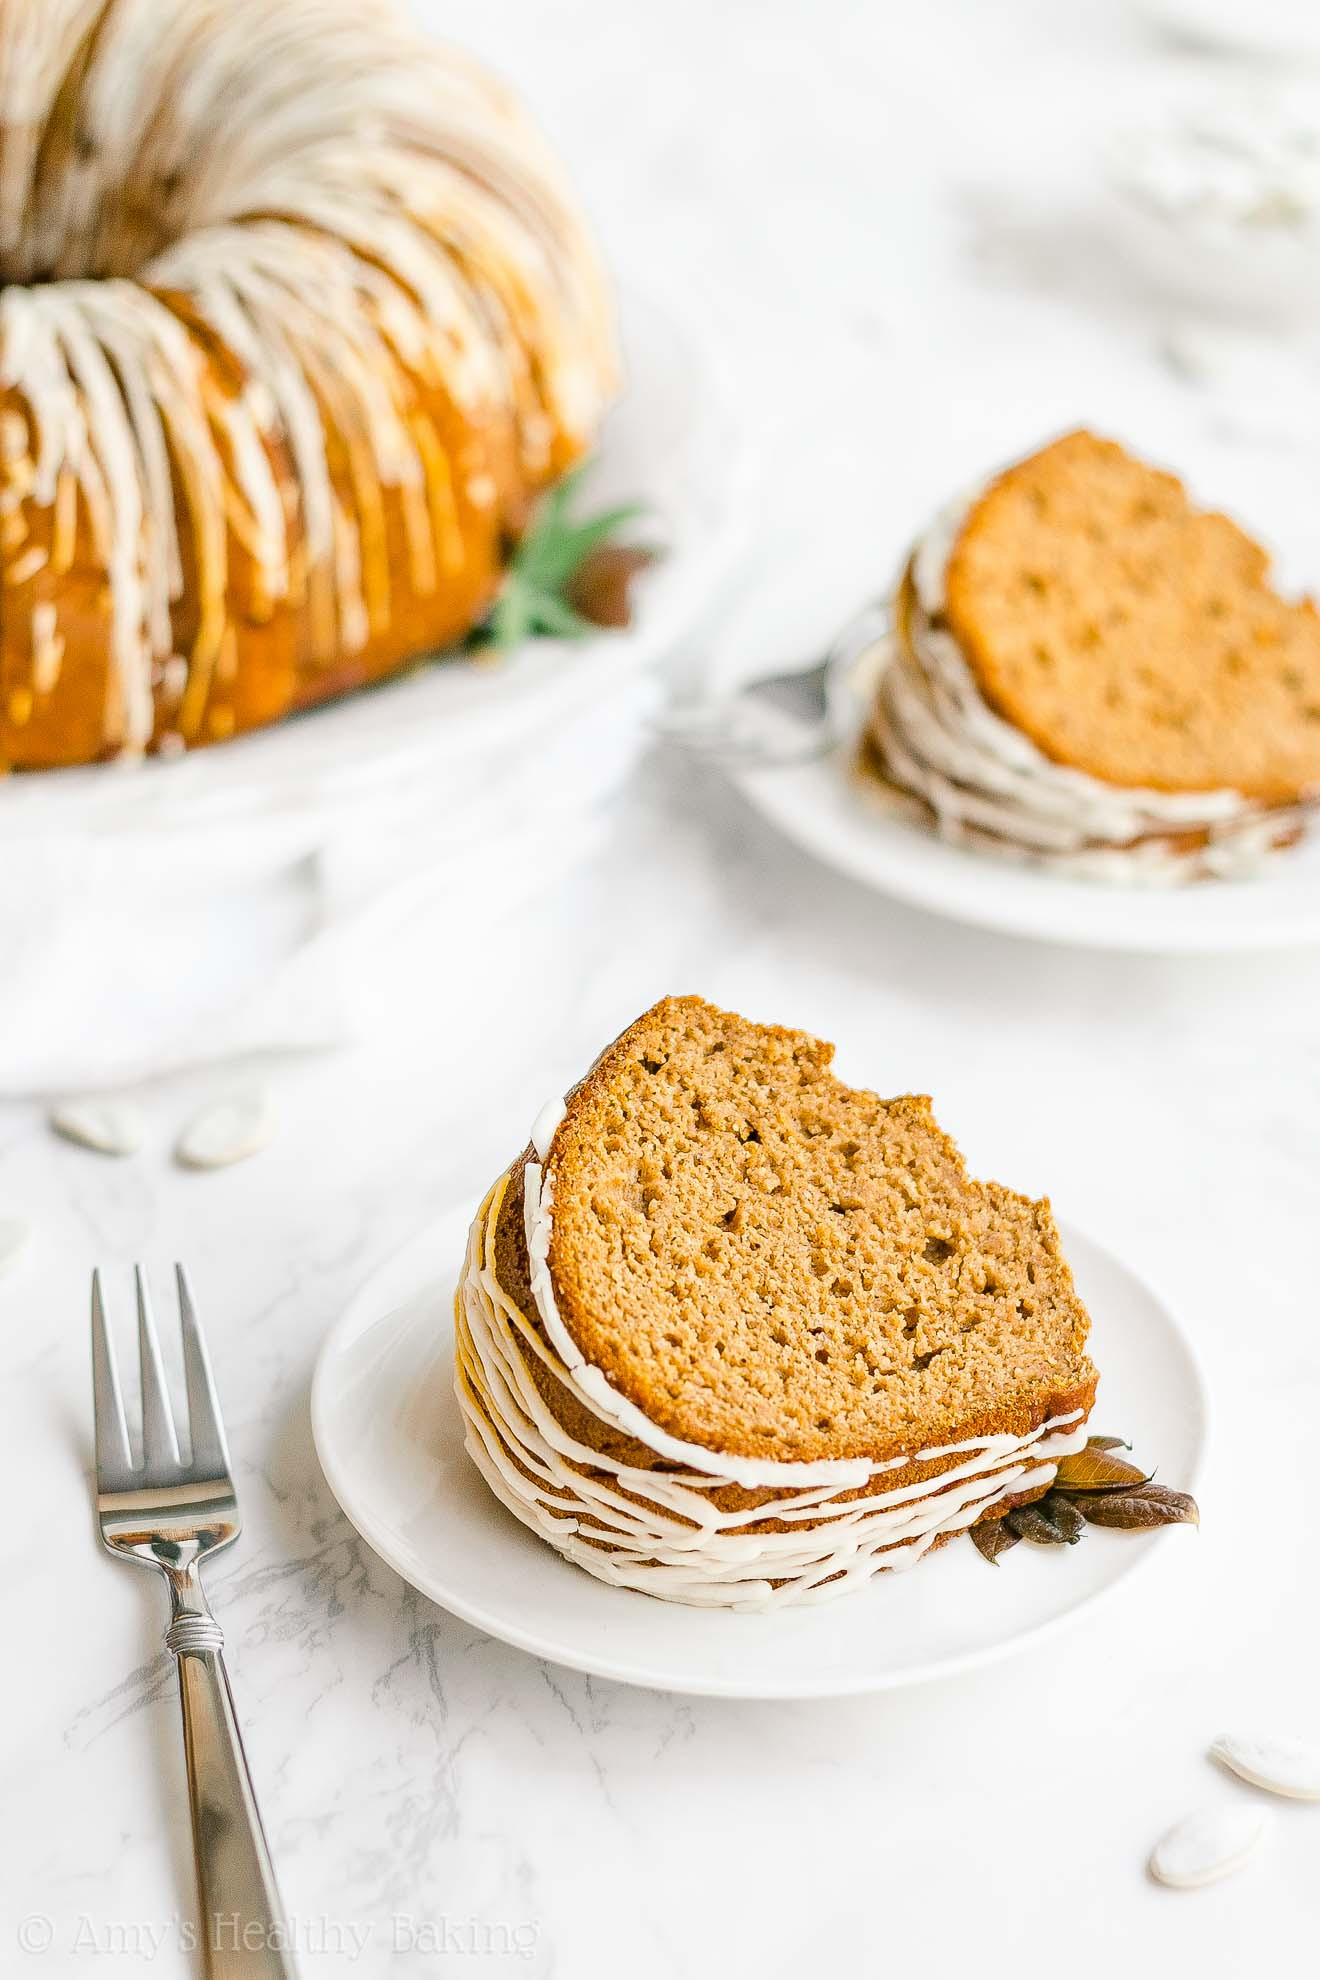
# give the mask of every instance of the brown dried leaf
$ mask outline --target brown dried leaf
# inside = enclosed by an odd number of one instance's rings
[[[999,1555],[1018,1544],[1018,1535],[1009,1529],[1003,1518],[981,1522],[970,1529],[970,1537],[982,1557],[992,1564],[996,1563]]]
[[[590,552],[577,567],[566,587],[566,598],[576,612],[597,627],[623,629],[632,623],[631,585],[636,576],[654,561],[656,553],[652,549],[606,542]]]
[[[1044,1510],[1043,1503],[1017,1507],[1005,1516],[1006,1522],[1014,1533],[1036,1545],[1055,1546],[1065,1544],[1065,1537]]]
[[[1175,1523],[1199,1524],[1199,1509],[1191,1495],[1153,1484],[1148,1484],[1128,1494],[1103,1493],[1093,1497],[1079,1497],[1077,1503],[1088,1522],[1122,1530],[1142,1530]]]
[[[1088,1448],[1092,1448],[1107,1451],[1117,1449],[1131,1450],[1132,1446],[1129,1440],[1116,1437],[1100,1435],[1094,1435],[1088,1438]]]
[[[1064,1494],[1051,1490],[1039,1504],[1039,1509],[1068,1544],[1073,1544],[1083,1536],[1085,1524],[1080,1508]]]
[[[1060,1459],[1056,1472],[1055,1489],[1071,1494],[1113,1491],[1129,1492],[1148,1483],[1151,1475],[1106,1450],[1089,1446],[1085,1450]]]

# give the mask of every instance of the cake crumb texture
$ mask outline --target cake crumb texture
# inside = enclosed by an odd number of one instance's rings
[[[889,1456],[998,1430],[1020,1433],[1093,1400],[1096,1374],[1084,1351],[1089,1322],[1062,1254],[1049,1204],[973,1178],[924,1097],[883,1098],[847,1087],[830,1073],[833,1047],[797,1031],[759,1026],[694,998],[664,999],[611,1046],[572,1097],[546,1163],[553,1210],[549,1265],[561,1318],[586,1357],[660,1428],[712,1449],[779,1460]]]
[[[1320,787],[1320,616],[1312,599],[1289,602],[1272,589],[1266,552],[1225,515],[1194,509],[1181,483],[1091,433],[1074,431],[1000,475],[973,505],[951,554],[946,579],[946,619],[989,704],[1054,760],[1115,785],[1184,793],[1230,788],[1267,803],[1291,803]]]

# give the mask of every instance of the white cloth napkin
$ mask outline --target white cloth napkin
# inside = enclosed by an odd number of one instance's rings
[[[319,812],[309,845],[296,829],[282,839],[245,816],[176,834],[164,801],[147,828],[32,832],[0,854],[0,924],[8,931],[0,980],[0,1094],[62,1094],[121,1088],[186,1067],[259,1052],[315,1050],[353,1041],[457,957],[464,931],[493,924],[554,885],[594,844],[606,799],[635,763],[658,690],[653,678],[631,674],[589,701],[558,710],[535,735],[455,761],[418,752],[396,778],[368,779]]]

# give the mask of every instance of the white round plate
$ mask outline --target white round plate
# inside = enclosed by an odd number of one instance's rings
[[[946,843],[902,812],[857,766],[857,744],[864,714],[859,693],[850,733],[833,753],[804,763],[730,773],[744,796],[783,833],[820,860],[877,891],[964,923],[1038,940],[1114,950],[1169,954],[1277,949],[1320,943],[1320,835],[1274,859],[1250,878],[1158,887],[1084,881],[988,853]]]
[[[966,1540],[953,1541],[908,1572],[884,1574],[856,1593],[818,1607],[761,1616],[686,1608],[602,1584],[555,1554],[495,1500],[467,1455],[452,1386],[452,1297],[465,1246],[468,1214],[451,1213],[389,1261],[365,1285],[323,1345],[312,1388],[312,1424],[321,1465],[343,1510],[373,1548],[424,1595],[495,1637],[555,1662],[614,1680],[680,1692],[748,1698],[802,1698],[875,1692],[947,1675],[1007,1655],[1073,1619],[1164,1545],[1187,1544],[1187,1534],[1090,1531],[1080,1545],[1048,1552],[1024,1544],[992,1569]],[[1144,1283],[1096,1243],[1065,1227],[1064,1245],[1094,1320],[1092,1347],[1102,1378],[1094,1423],[1132,1439],[1137,1456],[1158,1461],[1162,1479],[1192,1489],[1205,1441],[1206,1397],[1191,1345],[1167,1309]]]

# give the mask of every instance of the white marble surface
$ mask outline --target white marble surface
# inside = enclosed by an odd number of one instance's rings
[[[1221,1728],[1320,1730],[1311,1446],[1320,1397],[1314,1242],[1320,1177],[1320,956],[1210,964],[1087,955],[976,935],[874,899],[783,847],[708,775],[656,757],[622,803],[595,864],[482,947],[442,924],[433,932],[433,1001],[350,1052],[271,1068],[283,1129],[248,1165],[201,1177],[171,1167],[169,1143],[214,1074],[150,1091],[148,1146],[117,1163],[54,1140],[34,1105],[0,1113],[0,1213],[31,1216],[37,1238],[0,1293],[5,1685],[0,1971],[190,1973],[178,1940],[191,1898],[176,1711],[157,1591],[97,1554],[88,1505],[87,1272],[99,1260],[126,1300],[128,1261],[188,1258],[209,1318],[248,1526],[212,1579],[269,1829],[314,1974],[526,1973],[598,1980],[977,1970],[989,1980],[1045,1959],[1079,1975],[1290,1971],[1320,1928],[1319,1811],[1283,1806],[1270,1848],[1235,1880],[1196,1894],[1157,1891],[1142,1873],[1154,1837],[1220,1782],[1204,1752]],[[1190,1319],[1218,1407],[1202,1532],[1171,1536],[1161,1568],[1064,1642],[973,1678],[871,1701],[779,1707],[683,1701],[584,1680],[495,1645],[416,1598],[356,1539],[327,1493],[309,1444],[307,1385],[321,1335],[370,1267],[441,1205],[473,1195],[520,1141],[534,1107],[655,994],[678,988],[835,1036],[844,1071],[884,1089],[929,1089],[975,1165],[1039,1190],[1153,1276]],[[770,0],[560,0],[452,1],[443,24],[517,78],[576,165],[613,251],[723,325],[735,391],[764,448],[760,555],[793,590],[781,626],[829,622],[886,569],[908,528],[952,483],[1063,423],[1084,418],[1140,438],[1270,530],[1294,572],[1315,578],[1320,366],[1298,343],[1187,319],[1131,276],[1097,229],[1093,155],[1105,132],[1173,88],[1224,72],[1147,38],[1127,8],[1046,0],[934,0],[925,8]],[[96,1023],[95,957],[88,957],[87,1023]]]

